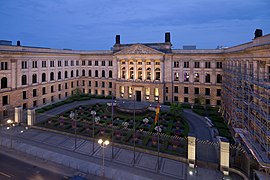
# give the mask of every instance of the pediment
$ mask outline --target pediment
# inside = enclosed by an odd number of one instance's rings
[[[132,45],[114,54],[119,55],[125,54],[123,55],[130,54],[139,54],[137,55],[146,54],[163,54],[163,52],[159,51],[142,44],[136,44]]]

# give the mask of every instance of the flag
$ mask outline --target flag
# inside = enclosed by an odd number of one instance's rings
[[[154,120],[155,124],[157,123],[160,110],[160,104],[158,102],[156,110],[155,122]]]

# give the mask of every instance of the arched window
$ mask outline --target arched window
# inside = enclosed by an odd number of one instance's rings
[[[68,73],[69,72],[65,71],[65,78],[68,78]]]
[[[59,71],[58,74],[58,79],[61,79],[61,71]]]
[[[147,80],[151,80],[151,68],[147,68],[146,73],[146,78]]]
[[[37,83],[37,74],[33,74],[32,77],[32,83]]]
[[[74,73],[72,69],[71,71],[71,77],[75,76],[74,75]]]
[[[79,71],[77,69],[76,71],[76,77],[80,76],[79,75]]]
[[[121,70],[121,78],[124,79],[125,79],[126,70],[124,66]]]
[[[89,76],[90,78],[92,73],[90,69],[89,71]]]
[[[194,76],[194,82],[199,82],[200,80],[199,73],[195,73]]]
[[[112,78],[112,72],[113,71],[109,70],[109,78]]]
[[[22,85],[26,85],[27,83],[27,76],[26,75],[22,75],[22,83],[21,81]]]
[[[106,71],[102,70],[102,77],[105,77],[105,72]]]
[[[95,70],[95,77],[98,77],[98,70]]]
[[[210,75],[211,74],[206,74],[205,77],[205,81],[206,83],[210,83],[211,82]]]
[[[217,83],[222,83],[222,75],[218,74],[217,77]]]
[[[142,68],[138,68],[138,79],[142,80]]]
[[[2,78],[1,79],[1,89],[6,88],[7,88],[7,79],[8,78],[4,77]]]
[[[129,70],[129,71],[130,78],[128,79],[133,79],[134,77],[134,68],[132,66]],[[132,63],[133,63],[133,62],[132,61]]]
[[[83,68],[82,72],[82,76],[85,76],[85,70]]]
[[[159,82],[160,78],[160,68],[156,68],[155,71],[155,80],[158,80]]]
[[[45,82],[46,80],[46,73],[42,73],[42,82]]]
[[[53,81],[54,79],[54,72],[51,72],[50,75],[50,81]]]

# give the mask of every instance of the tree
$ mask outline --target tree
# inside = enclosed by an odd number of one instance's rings
[[[175,120],[177,116],[181,115],[181,114],[183,110],[181,105],[177,103],[172,103],[170,106],[170,112],[173,116]]]

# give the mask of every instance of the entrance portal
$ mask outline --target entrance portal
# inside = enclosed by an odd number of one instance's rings
[[[136,91],[136,101],[141,101],[141,91]]]

